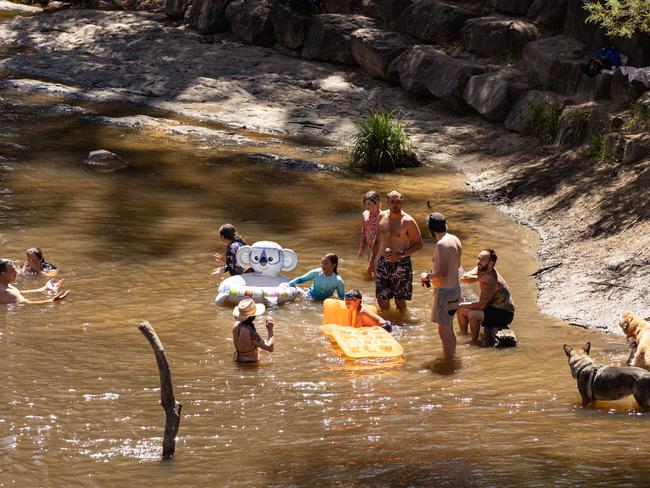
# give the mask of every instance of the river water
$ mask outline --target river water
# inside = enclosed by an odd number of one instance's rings
[[[543,315],[535,302],[536,236],[470,193],[461,174],[444,168],[420,168],[382,176],[355,176],[294,170],[250,158],[250,153],[263,152],[343,165],[344,151],[243,132],[244,144],[227,137],[215,144],[152,130],[134,130],[97,123],[63,100],[0,90],[0,255],[22,261],[27,247],[41,246],[47,259],[58,265],[71,295],[63,303],[0,310],[0,486],[334,486],[395,485],[474,486],[637,486],[648,478],[646,436],[648,421],[631,399],[582,408],[561,344],[592,342],[593,356],[600,362],[621,363],[627,356],[623,338],[572,327]],[[416,287],[407,316],[388,315],[397,325],[394,334],[405,350],[402,361],[344,361],[320,332],[321,306],[305,301],[291,302],[271,311],[277,323],[275,353],[262,353],[258,367],[242,367],[232,361],[231,309],[212,303],[220,279],[212,275],[214,250],[223,251],[216,230],[225,221],[234,224],[247,241],[273,240],[298,252],[299,264],[290,277],[317,266],[324,252],[337,252],[346,288],[357,287],[371,299],[374,287],[363,275],[365,261],[356,257],[362,195],[372,188],[383,195],[395,187],[405,195],[404,209],[422,225],[430,205],[447,216],[450,230],[463,240],[465,269],[471,267],[482,247],[494,247],[499,254],[498,268],[510,285],[518,309],[513,327],[521,344],[515,349],[499,350],[470,346],[468,336],[461,336],[452,370],[442,367],[440,342],[429,318],[430,290]],[[144,318],[154,326],[168,353],[176,396],[184,406],[174,460],[159,462],[164,418],[159,402],[159,375],[151,348],[136,327]],[[130,161],[130,169],[100,174],[82,164],[89,150],[108,149]],[[428,269],[434,243],[428,238],[414,260],[416,272]],[[138,111],[131,107],[85,105],[84,110],[116,116]],[[40,287],[41,278],[18,278],[18,288]]]

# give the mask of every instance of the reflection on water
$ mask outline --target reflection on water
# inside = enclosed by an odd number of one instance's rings
[[[439,168],[420,168],[391,175],[358,177],[293,171],[250,159],[248,153],[266,152],[330,163],[343,160],[343,153],[257,136],[255,145],[242,146],[230,140],[208,145],[153,130],[136,131],[97,125],[62,102],[0,92],[0,238],[2,255],[22,260],[27,247],[42,246],[47,259],[58,265],[71,295],[66,301],[53,305],[10,309],[0,317],[0,406],[0,483],[22,486],[121,486],[170,482],[176,486],[241,485],[461,485],[466,486],[611,484],[633,485],[646,478],[645,434],[648,420],[630,401],[583,409],[561,345],[592,340],[596,360],[616,363],[626,357],[623,339],[571,328],[541,314],[535,305],[536,235],[482,203],[466,189],[462,176]],[[488,245],[499,251],[499,271],[508,280],[518,308],[514,326],[521,346],[508,351],[471,347],[467,336],[459,337],[458,356],[450,371],[440,365],[441,346],[433,325],[429,322],[430,290],[416,287],[407,317],[391,315],[397,339],[405,348],[403,361],[344,361],[320,332],[320,306],[302,300],[271,311],[276,321],[276,351],[251,369],[232,362],[231,310],[213,305],[218,280],[212,274],[212,253],[221,248],[216,228],[231,221],[248,242],[271,239],[298,252],[299,267],[291,277],[318,265],[324,252],[337,252],[345,284],[373,297],[373,283],[363,278],[364,261],[356,257],[363,194],[372,188],[384,194],[396,187],[405,195],[405,209],[422,224],[429,211],[427,201],[448,217],[450,228],[464,243],[464,268],[472,267],[479,250]],[[159,406],[158,375],[152,350],[136,328],[142,318],[151,322],[166,347],[178,400],[184,405],[175,459],[168,463],[155,462],[161,450],[163,413]],[[102,148],[128,159],[132,167],[119,173],[98,174],[82,164],[89,151]],[[433,243],[426,238],[425,249],[414,257],[416,272],[429,268]],[[22,277],[18,287],[39,286],[42,280]]]

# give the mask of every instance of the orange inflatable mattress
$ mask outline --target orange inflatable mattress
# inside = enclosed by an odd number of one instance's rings
[[[344,326],[332,324],[321,325],[321,330],[331,341],[336,343],[341,349],[345,356],[352,358],[389,358],[398,357],[403,354],[403,347],[395,340],[393,336],[381,327],[369,327],[355,328],[348,326]]]

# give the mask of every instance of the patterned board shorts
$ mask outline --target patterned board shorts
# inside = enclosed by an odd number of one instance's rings
[[[377,266],[376,281],[376,298],[382,300],[388,300],[392,298],[399,300],[410,300],[412,296],[412,278],[413,274],[412,263],[410,257],[404,258],[398,261],[390,262],[380,255]]]

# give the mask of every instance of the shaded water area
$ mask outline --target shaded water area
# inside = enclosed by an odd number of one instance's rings
[[[636,485],[647,478],[646,432],[650,416],[639,413],[632,399],[583,409],[561,345],[593,342],[592,353],[599,362],[622,362],[627,355],[623,338],[574,328],[541,314],[535,303],[536,235],[485,204],[467,189],[461,174],[441,168],[420,168],[389,175],[364,177],[292,170],[250,158],[250,153],[265,152],[343,165],[344,152],[249,133],[243,146],[232,139],[210,144],[153,130],[135,130],[99,125],[60,100],[0,91],[0,255],[23,260],[26,247],[42,246],[46,258],[59,266],[70,295],[63,303],[0,310],[0,486],[91,486],[372,485],[549,486]],[[222,251],[216,228],[231,221],[248,241],[273,240],[298,252],[299,264],[290,277],[317,266],[324,252],[337,252],[346,288],[359,287],[367,298],[373,296],[374,284],[363,277],[364,260],[356,258],[362,195],[372,188],[384,194],[395,187],[405,195],[405,209],[422,225],[430,205],[447,215],[451,230],[464,242],[464,268],[472,267],[481,248],[491,246],[499,252],[498,268],[511,287],[518,310],[513,326],[521,343],[516,349],[498,350],[470,346],[468,336],[460,336],[453,370],[441,366],[438,333],[430,321],[430,290],[416,287],[407,317],[389,316],[397,325],[394,334],[406,350],[402,361],[344,361],[320,332],[321,306],[301,299],[272,310],[276,323],[276,352],[262,355],[258,366],[244,367],[232,362],[231,309],[213,304],[219,278],[212,276],[214,250]],[[151,321],[167,350],[177,399],[184,405],[175,459],[159,462],[164,418],[159,404],[158,373],[150,346],[136,328],[141,319]],[[116,152],[132,163],[130,168],[116,173],[98,173],[82,164],[89,151],[101,148]],[[424,250],[414,257],[416,272],[428,269],[434,243],[427,236]],[[133,107],[84,107],[112,115],[126,115]],[[18,278],[18,288],[40,287],[41,278]]]

